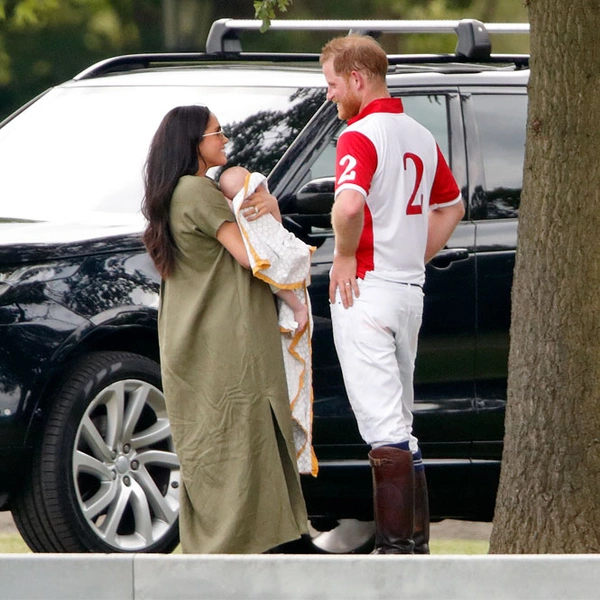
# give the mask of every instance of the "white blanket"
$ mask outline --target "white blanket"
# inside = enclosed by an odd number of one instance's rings
[[[318,463],[312,447],[312,406],[313,402],[311,352],[311,340],[313,324],[307,287],[310,282],[310,266],[313,247],[307,245],[287,230],[270,214],[248,222],[240,209],[243,200],[257,189],[261,184],[268,189],[265,176],[254,172],[246,178],[245,186],[233,200],[233,208],[247,251],[253,273],[256,277],[279,289],[291,289],[308,308],[309,320],[307,326],[298,332],[292,309],[282,299],[277,298],[283,355],[293,420],[294,437],[299,473],[317,475]]]

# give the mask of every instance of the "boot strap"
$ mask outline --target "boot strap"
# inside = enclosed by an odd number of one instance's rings
[[[388,465],[393,464],[393,462],[391,459],[383,457],[384,458],[374,458],[370,456],[369,455],[369,460],[371,464],[371,466],[376,466],[376,467]]]

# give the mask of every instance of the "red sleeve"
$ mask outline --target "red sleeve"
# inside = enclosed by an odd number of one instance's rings
[[[369,193],[371,182],[377,166],[377,153],[373,144],[364,134],[353,131],[347,131],[342,134],[338,141],[336,152],[336,194],[344,188],[358,189],[363,192],[365,196]]]
[[[435,208],[447,204],[453,204],[460,196],[460,191],[452,173],[446,162],[445,157],[437,146],[437,153],[438,157],[435,177],[431,191],[430,202],[430,208]]]

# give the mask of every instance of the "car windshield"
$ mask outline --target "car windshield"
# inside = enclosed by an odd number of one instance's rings
[[[324,91],[317,89],[273,88],[169,86],[159,87],[92,86],[55,88],[0,128],[0,221],[61,221],[86,220],[128,223],[141,218],[140,207],[143,195],[142,171],[151,139],[163,116],[175,105],[205,104],[216,114],[225,132],[231,139],[228,148],[229,162],[268,174],[297,134],[324,99]]]

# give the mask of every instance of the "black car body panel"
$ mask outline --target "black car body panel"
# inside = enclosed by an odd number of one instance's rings
[[[38,432],[36,425],[43,418],[53,380],[72,357],[92,348],[113,347],[133,350],[144,348],[144,354],[158,357],[156,333],[159,277],[142,244],[139,233],[124,237],[106,237],[69,244],[0,246],[0,265],[12,265],[0,286],[0,336],[2,340],[0,370],[0,404],[2,411],[0,422],[0,438],[3,448],[31,448]],[[20,466],[17,459],[11,467],[8,461],[0,461],[2,488],[9,488]]]

